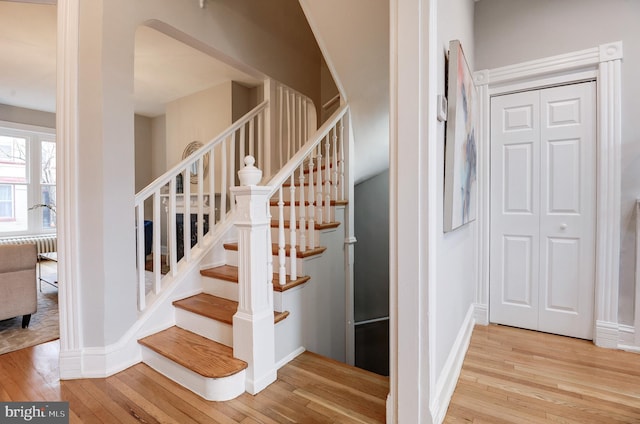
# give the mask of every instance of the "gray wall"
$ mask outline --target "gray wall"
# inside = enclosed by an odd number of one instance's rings
[[[488,69],[589,48],[619,40],[623,41],[622,88],[622,175],[620,286],[619,316],[621,324],[632,324],[634,316],[635,274],[635,230],[633,206],[636,198],[640,196],[640,121],[637,117],[637,112],[640,108],[640,84],[637,78],[640,70],[640,1],[618,0],[534,0],[483,0],[475,4],[475,70]]]
[[[355,257],[354,270],[355,302],[354,309],[356,322],[388,316],[389,310],[389,171],[385,171],[355,186],[354,214],[356,243],[354,251]]]
[[[355,236],[357,240],[354,250],[355,259],[354,274],[355,350],[355,365],[362,368],[384,375],[389,375],[389,319],[376,322],[358,325],[359,322],[389,316],[389,170],[355,185],[354,196]]]

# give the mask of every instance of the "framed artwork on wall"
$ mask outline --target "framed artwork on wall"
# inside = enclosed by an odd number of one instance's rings
[[[448,88],[448,100],[445,155],[444,232],[451,231],[476,219],[477,199],[477,156],[476,135],[477,117],[478,111],[476,90],[471,72],[465,58],[461,44],[458,40],[452,40],[449,45]]]

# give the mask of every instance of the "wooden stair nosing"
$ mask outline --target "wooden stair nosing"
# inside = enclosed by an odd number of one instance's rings
[[[315,222],[314,225],[315,230],[320,230],[336,228],[340,226],[340,222],[334,221],[335,222],[319,223]],[[274,219],[275,220],[271,220],[271,228],[279,228],[279,221]],[[290,228],[290,220],[284,220],[284,228]],[[309,221],[306,221],[306,230],[309,226]],[[297,224],[297,228],[299,228],[299,224]]]
[[[233,325],[233,315],[237,312],[238,302],[233,301],[205,293],[199,293],[199,294],[183,299],[172,302],[174,306],[205,317],[231,325]],[[277,312],[274,311],[274,324],[283,320],[289,315],[289,311]],[[308,281],[311,277],[306,277]]]
[[[222,378],[231,376],[247,368],[247,363],[234,357],[231,348],[186,330],[174,326],[168,329],[144,338],[137,341],[142,345],[186,368],[206,378]]]
[[[305,258],[323,253],[327,248],[320,246],[313,249],[308,249],[304,251],[296,251],[296,258]],[[237,251],[238,249],[238,243],[225,243],[223,246],[226,250]],[[279,252],[279,247],[277,243],[272,243],[272,254],[276,256]],[[290,245],[285,245],[286,255],[290,257]]]
[[[224,265],[206,269],[200,271],[203,276],[220,279],[234,283],[238,283],[238,271],[237,267],[228,265]],[[303,284],[310,280],[310,276],[300,276],[295,280],[291,281],[288,274],[286,278],[286,283],[283,287],[279,283],[279,273],[273,273],[273,281],[274,291],[283,292]]]

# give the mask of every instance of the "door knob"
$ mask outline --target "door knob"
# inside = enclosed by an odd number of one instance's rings
[[[560,226],[561,230],[565,230],[566,229],[568,225],[565,223],[564,223],[560,224]]]

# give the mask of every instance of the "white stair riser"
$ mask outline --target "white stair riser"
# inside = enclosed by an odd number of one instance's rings
[[[238,302],[238,284],[224,280],[202,276],[202,280],[203,292],[209,294],[219,297],[235,301]]]
[[[233,333],[232,326],[188,311],[180,308],[176,308],[176,325],[179,327],[230,347],[233,347]]]
[[[283,200],[288,202],[291,198],[291,194],[290,187],[283,187]],[[295,200],[298,201],[300,200],[300,186],[296,184],[295,191]],[[304,185],[304,197],[305,201],[309,202],[309,187]],[[318,196],[318,188],[314,179],[314,199],[317,200]],[[278,201],[278,192],[271,198],[271,201]],[[324,192],[325,187],[323,186],[322,194],[323,198],[323,202],[325,197]]]
[[[279,235],[279,228],[272,227],[271,232],[272,242],[277,244]],[[317,247],[319,246],[320,235],[320,231],[315,230],[311,233],[315,240],[314,246]],[[296,245],[299,245],[301,240],[301,232],[299,226],[299,222],[297,222],[296,235]],[[288,244],[290,243],[290,228],[285,228],[285,243]],[[310,237],[308,229],[305,233],[305,237],[307,240],[306,245],[309,246],[308,238]]]
[[[325,214],[325,209],[323,206],[322,217],[322,221],[318,221],[318,217],[317,206],[315,211],[314,209],[314,222],[318,222],[323,223],[330,222],[335,220],[335,216],[334,207],[331,207],[331,214],[328,220]],[[273,220],[277,220],[279,216],[279,211],[278,206],[270,206],[271,218]],[[290,219],[290,206],[283,206],[284,217],[285,221]],[[307,207],[305,211],[305,216],[307,220],[310,220],[309,208]],[[299,215],[299,207],[296,207],[296,219],[299,223],[300,216]]]
[[[232,266],[238,266],[237,256],[237,252],[235,251],[228,250],[226,264]],[[297,274],[300,275],[304,275],[304,266],[305,258],[296,258]],[[273,255],[273,272],[278,273],[279,271],[279,262],[278,255]],[[285,263],[286,272],[290,274],[290,258],[286,256]]]
[[[143,362],[160,373],[202,397],[211,401],[224,401],[234,399],[245,392],[245,369],[231,376],[217,379],[204,377],[143,346],[142,349]]]

